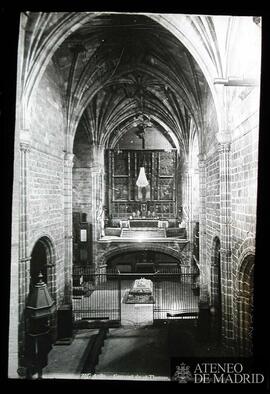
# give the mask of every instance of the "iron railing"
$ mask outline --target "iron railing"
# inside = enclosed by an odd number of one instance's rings
[[[175,319],[198,318],[198,298],[196,279],[197,281],[198,272],[187,267],[182,267],[177,269],[172,272],[165,270],[159,272],[155,279],[153,289],[153,295],[155,302],[153,308],[153,321],[160,320]]]
[[[120,287],[121,285],[117,271],[97,272],[88,267],[73,267],[73,312],[75,320],[96,320],[121,321],[121,291]]]
[[[96,272],[90,267],[73,266],[73,312],[75,320],[87,320],[98,321],[102,320],[107,321],[109,325],[116,322],[121,323],[121,305],[124,301],[124,295],[127,289],[130,288],[136,279],[144,278],[152,280],[153,286],[153,321],[171,319],[197,318],[198,314],[198,294],[196,294],[196,279],[198,276],[198,271],[188,266],[183,266],[176,268],[164,269],[151,273],[121,273],[116,270],[106,270],[106,272]]]

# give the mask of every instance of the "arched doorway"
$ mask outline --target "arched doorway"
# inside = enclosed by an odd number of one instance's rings
[[[239,286],[238,303],[238,332],[239,352],[241,356],[247,357],[252,356],[253,348],[253,316],[254,294],[254,255],[249,253],[244,259],[240,267],[238,279]]]
[[[30,264],[30,284],[29,293],[31,292],[34,286],[39,280],[39,274],[41,273],[43,277],[42,279],[47,285],[48,290],[53,299],[56,301],[55,271],[55,254],[53,245],[51,240],[47,236],[43,236],[36,241],[32,250]],[[57,337],[57,321],[55,313],[51,319],[51,335],[54,342]]]
[[[53,274],[52,270],[54,266],[53,261],[53,249],[50,240],[44,236],[39,239],[35,244],[32,251],[31,255],[30,270],[30,290],[39,280],[39,274],[41,273],[43,276],[42,280],[46,283],[50,292],[54,291],[53,290]]]
[[[132,251],[116,254],[118,255],[113,256],[107,260],[107,269],[117,270],[121,272],[127,272],[151,273],[159,271],[172,272],[176,269],[180,267],[180,262],[176,258],[165,253],[145,249],[145,250]]]
[[[211,264],[211,301],[213,309],[213,339],[219,343],[220,343],[221,339],[222,325],[222,308],[221,285],[221,272],[220,249],[220,239],[216,236],[213,241],[212,253]]]

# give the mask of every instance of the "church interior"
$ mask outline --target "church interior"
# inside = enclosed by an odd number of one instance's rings
[[[85,12],[25,12],[21,14],[18,49],[12,221],[9,350],[9,376],[24,378],[42,374],[49,378],[57,374],[105,376],[155,375],[155,379],[169,379],[168,364],[172,356],[232,355],[248,357],[252,356],[253,303],[256,226],[261,52],[261,18],[249,16],[220,16],[143,13]],[[38,354],[33,351],[33,344],[40,349]]]

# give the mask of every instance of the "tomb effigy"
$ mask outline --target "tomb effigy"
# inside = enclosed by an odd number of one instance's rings
[[[131,288],[126,294],[124,298],[124,302],[127,303],[150,303],[150,304],[154,303],[153,292],[153,284],[151,280],[143,278],[139,279],[136,279],[133,284]]]

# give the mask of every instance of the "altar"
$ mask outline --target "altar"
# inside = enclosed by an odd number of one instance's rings
[[[129,220],[129,226],[132,228],[146,228],[157,228],[158,226],[159,220],[147,219],[131,219],[133,220]]]
[[[151,219],[145,218],[147,219],[130,219],[128,222],[129,227],[132,228],[167,228],[168,226],[168,221],[164,220],[155,219]]]

